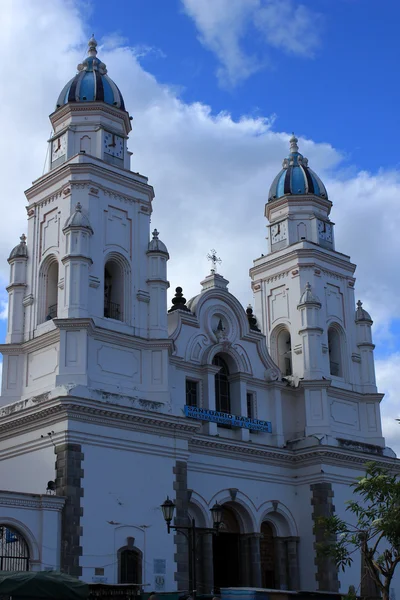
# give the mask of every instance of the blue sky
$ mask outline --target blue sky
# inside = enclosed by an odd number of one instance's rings
[[[0,319],[0,338],[5,336],[8,273],[7,256],[27,226],[24,192],[43,171],[50,128],[48,117],[64,84],[72,77],[86,52],[87,40],[93,31],[99,43],[99,55],[124,94],[126,106],[134,118],[129,147],[133,151],[132,169],[147,175],[156,192],[152,221],[172,255],[168,267],[171,290],[181,284],[188,299],[199,291],[199,283],[209,270],[206,255],[214,246],[223,260],[221,271],[230,281],[229,288],[245,306],[252,300],[248,271],[254,258],[266,252],[264,208],[270,184],[288,150],[288,140],[293,130],[300,139],[300,149],[326,184],[333,206],[336,246],[357,264],[356,293],[374,319],[378,383],[386,397],[382,406],[384,429],[390,445],[396,446],[399,428],[394,419],[400,412],[396,380],[393,376],[400,366],[400,282],[398,260],[400,253],[400,163],[399,158],[400,120],[398,115],[400,43],[398,33],[400,3],[394,0],[378,3],[368,0],[121,0],[115,4],[101,0],[3,0],[0,39],[3,84],[0,88],[0,126],[3,142],[0,146],[0,162],[4,167],[0,200]]]
[[[239,41],[242,54],[255,58],[260,65],[259,71],[233,85],[221,85],[215,75],[220,63],[216,54],[198,39],[202,34],[180,0],[120,0],[118,11],[110,12],[108,2],[100,0],[88,18],[99,39],[112,33],[122,36],[130,45],[154,48],[142,61],[143,66],[157,77],[158,81],[181,88],[181,97],[187,102],[200,101],[211,106],[215,113],[226,110],[236,119],[245,114],[276,115],[276,126],[281,130],[292,131],[321,142],[328,141],[348,157],[349,166],[366,170],[399,166],[398,143],[400,124],[398,110],[400,45],[398,39],[398,25],[400,21],[400,4],[394,0],[386,0],[379,5],[371,0],[312,0],[288,3],[288,7],[305,6],[308,12],[303,38],[313,37],[314,43],[306,55],[267,44],[262,33],[253,23],[249,23]],[[288,9],[287,27],[293,17],[293,9]],[[204,11],[208,2],[203,0]]]

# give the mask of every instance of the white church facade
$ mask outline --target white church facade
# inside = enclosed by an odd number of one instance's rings
[[[187,525],[194,518],[198,532],[196,570],[198,592],[210,593],[226,587],[248,587],[297,591],[346,592],[350,585],[369,587],[359,556],[345,573],[338,573],[330,559],[316,556],[316,546],[323,538],[317,518],[333,512],[345,516],[345,502],[352,495],[349,486],[372,458],[389,466],[396,459],[382,437],[379,394],[376,387],[370,316],[355,299],[355,265],[335,248],[330,199],[324,185],[300,153],[295,136],[290,139],[290,152],[270,189],[265,214],[269,222],[268,253],[255,260],[250,272],[255,308],[245,310],[228,289],[228,281],[214,269],[201,281],[198,295],[187,301],[178,287],[171,308],[167,304],[167,248],[150,226],[154,193],[146,177],[131,170],[127,141],[132,125],[120,91],[98,57],[94,38],[76,76],[62,90],[50,119],[53,127],[47,172],[27,191],[28,232],[10,254],[9,313],[6,342],[0,348],[3,355],[2,394],[0,400],[0,535],[0,568],[60,569],[90,582],[133,583],[158,591],[191,590],[193,572],[185,536],[175,531],[168,535],[160,506],[167,496],[176,502],[176,524]],[[222,524],[218,536],[211,534],[213,504],[222,505]],[[11,553],[18,543],[22,562]]]

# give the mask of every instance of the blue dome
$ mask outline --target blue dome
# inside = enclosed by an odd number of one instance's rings
[[[97,43],[93,36],[89,41],[88,46],[89,46],[88,55],[82,64],[78,65],[78,73],[65,85],[58,98],[56,108],[57,109],[68,103],[77,102],[104,102],[121,109],[125,110],[124,100],[120,91],[117,86],[107,74],[106,65],[97,58]]]
[[[320,179],[308,166],[308,159],[298,152],[298,147],[297,145],[298,139],[293,135],[290,140],[290,153],[288,158],[284,159],[283,164],[283,168],[275,178],[270,188],[268,200],[270,202],[287,195],[306,195],[310,194],[319,196],[326,199],[328,198],[327,190]]]

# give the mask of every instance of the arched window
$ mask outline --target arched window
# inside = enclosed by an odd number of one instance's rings
[[[124,320],[124,275],[122,267],[120,263],[113,259],[111,259],[106,262],[104,273],[104,315],[105,317],[122,321]]]
[[[0,571],[29,571],[29,548],[25,539],[16,529],[0,524]]]
[[[220,367],[219,372],[215,376],[215,392],[216,410],[222,412],[231,413],[231,399],[230,394],[229,369],[227,364],[223,358],[219,355],[216,355],[213,360],[213,365]]]
[[[41,266],[39,281],[39,295],[38,318],[38,323],[51,320],[57,317],[58,311],[58,287],[59,271],[58,262],[56,258],[53,256],[47,259]]]
[[[118,553],[119,576],[117,581],[121,584],[142,584],[142,555],[141,551],[130,544],[130,545],[120,549]]]
[[[340,333],[335,327],[331,326],[328,330],[328,349],[329,353],[330,373],[331,375],[339,377],[343,377],[342,361],[341,352],[341,344]]]
[[[283,329],[277,334],[277,343],[276,341],[278,365],[280,370],[284,376],[292,375],[292,360],[291,337],[289,332],[287,329]]]
[[[305,240],[307,235],[307,231],[305,223],[301,222],[302,223],[299,223],[297,227],[298,237],[298,241]]]

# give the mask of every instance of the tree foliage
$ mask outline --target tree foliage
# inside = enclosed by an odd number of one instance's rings
[[[319,519],[325,530],[325,542],[320,545],[318,551],[320,555],[332,556],[338,568],[344,570],[352,564],[354,555],[361,552],[364,559],[364,563],[372,579],[382,595],[383,600],[388,600],[389,596],[390,585],[397,565],[400,561],[400,482],[397,474],[393,473],[374,463],[367,463],[365,476],[359,477],[352,486],[354,495],[359,497],[348,501],[346,510],[354,515],[354,524],[345,521],[334,515]]]

